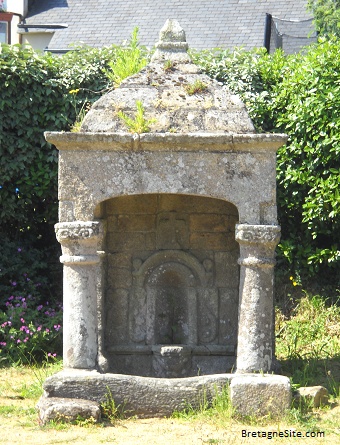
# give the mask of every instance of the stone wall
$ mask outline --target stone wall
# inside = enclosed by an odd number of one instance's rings
[[[106,201],[104,211],[107,223],[106,245],[107,259],[107,287],[104,306],[105,321],[104,352],[108,359],[110,371],[127,374],[152,375],[154,371],[152,362],[156,344],[171,345],[178,344],[190,346],[193,363],[185,370],[190,376],[199,373],[226,372],[234,365],[237,336],[237,326],[239,271],[238,266],[239,248],[235,238],[235,224],[239,221],[236,206],[222,200],[193,196],[151,194],[120,197]],[[139,353],[138,359],[131,354]],[[214,364],[210,357],[214,356]]]

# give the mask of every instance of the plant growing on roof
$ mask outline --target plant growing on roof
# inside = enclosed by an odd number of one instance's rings
[[[118,117],[121,119],[132,133],[146,133],[150,131],[150,125],[156,122],[156,119],[152,118],[153,119],[146,119],[144,115],[144,108],[142,102],[137,100],[136,105],[137,110],[134,119],[130,117],[121,110],[117,112]]]
[[[147,63],[147,57],[146,59],[147,50],[139,46],[138,37],[138,27],[135,27],[127,46],[117,46],[116,49],[115,59],[108,63],[110,70],[106,70],[105,72],[109,80],[113,83],[115,87],[118,87],[124,79],[139,72]]]
[[[191,95],[203,92],[204,91],[207,89],[208,85],[199,79],[196,80],[196,81],[191,84],[187,84],[185,87],[187,94]]]
[[[75,110],[76,118],[75,122],[70,126],[70,131],[73,132],[79,132],[81,128],[82,123],[87,113],[91,107],[91,104],[86,100],[82,103],[80,108],[78,111],[78,105],[77,100],[75,97],[79,91],[79,89],[74,89],[69,91],[69,94],[73,96],[74,100],[73,101],[73,105]]]
[[[174,67],[174,62],[171,60],[166,60],[163,65],[163,68],[165,72],[169,72],[173,71]]]

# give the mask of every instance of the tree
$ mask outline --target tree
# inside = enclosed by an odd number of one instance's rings
[[[314,21],[317,31],[322,35],[328,36],[333,34],[339,37],[340,35],[340,0],[308,0],[308,8],[314,16]]]

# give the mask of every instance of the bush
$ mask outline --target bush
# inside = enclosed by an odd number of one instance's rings
[[[24,296],[16,294],[9,297],[6,302],[6,312],[0,310],[0,365],[7,364],[19,363],[23,364],[42,361],[47,356],[55,357],[61,353],[62,347],[61,333],[62,313],[61,305],[51,306],[47,300],[39,304],[38,300],[31,294]]]
[[[2,86],[0,100],[0,225],[2,250],[0,268],[0,306],[11,290],[10,280],[20,281],[23,272],[28,272],[32,278],[42,282],[47,281],[54,286],[54,296],[61,297],[55,290],[60,287],[61,267],[58,260],[60,249],[55,237],[54,226],[58,219],[57,178],[57,164],[58,156],[56,148],[45,141],[44,134],[45,130],[68,131],[76,119],[77,112],[85,101],[90,103],[97,99],[108,86],[108,81],[104,73],[115,50],[105,49],[99,50],[80,48],[61,57],[53,57],[49,54],[40,55],[30,49],[17,46],[2,45],[0,56],[0,83]],[[15,256],[15,248],[26,246],[27,255],[22,255],[16,266],[12,260]],[[79,92],[76,96],[69,92],[77,88]]]
[[[319,34],[327,36],[332,35],[336,35],[338,38],[340,34],[340,0],[308,0],[307,7],[313,16],[315,26]]]
[[[269,56],[263,49],[246,52],[238,49],[234,51],[205,51],[192,54],[193,59],[211,76],[227,84],[232,91],[241,95],[258,130],[262,132],[281,131],[289,134],[289,142],[278,151],[278,203],[279,221],[282,227],[282,238],[278,251],[280,268],[300,281],[308,277],[333,279],[339,267],[339,224],[340,200],[338,188],[339,180],[339,121],[337,117],[340,111],[339,60],[340,43],[334,38],[309,47],[301,54],[286,57],[280,50]],[[33,262],[26,256],[27,266],[21,260],[16,271],[9,257],[0,267],[1,304],[11,292],[11,281],[18,281],[27,270],[34,281],[39,281],[39,274],[51,283],[51,273],[56,276],[59,246],[55,239],[53,226],[57,219],[57,150],[45,141],[42,133],[46,130],[68,131],[76,120],[78,112],[112,86],[107,77],[111,67],[113,79],[122,67],[118,61],[121,54],[131,54],[133,67],[141,59],[144,63],[148,56],[143,48],[138,47],[136,29],[128,46],[123,48],[115,47],[99,49],[77,48],[61,57],[38,55],[29,49],[3,45],[0,57],[0,82],[3,86],[0,99],[0,215],[3,251],[8,252],[19,247],[31,250]]]
[[[30,49],[19,46],[0,45],[0,82],[2,86],[0,100],[0,278],[0,350],[2,358],[14,361],[26,360],[29,355],[39,360],[46,354],[54,354],[60,347],[60,327],[61,313],[58,303],[61,298],[61,265],[59,261],[60,247],[55,238],[54,225],[58,220],[57,177],[57,149],[45,141],[44,130],[67,131],[80,125],[79,113],[112,87],[106,74],[121,52],[118,46],[99,49],[79,47],[60,57],[53,57],[49,54],[39,54]],[[135,33],[135,52],[144,57],[145,51],[138,48],[137,35]],[[55,310],[47,309],[52,305],[56,306]]]
[[[271,56],[260,50],[250,52],[234,51],[194,53],[194,60],[201,65],[208,74],[225,83],[233,91],[241,95],[256,126],[259,131],[284,132],[289,135],[288,143],[278,151],[277,172],[278,216],[282,229],[282,238],[278,250],[278,258],[281,268],[288,276],[293,274],[298,281],[314,278],[329,283],[339,280],[340,200],[338,185],[340,181],[339,135],[340,91],[339,80],[340,64],[339,60],[340,42],[332,38],[309,47],[302,53],[287,57],[279,50]]]

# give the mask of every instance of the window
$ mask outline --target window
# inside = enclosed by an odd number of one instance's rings
[[[0,43],[8,43],[8,22],[6,22],[0,21]]]
[[[1,9],[0,12],[0,43],[6,43],[11,44],[11,23],[13,15],[13,13],[1,12]]]

